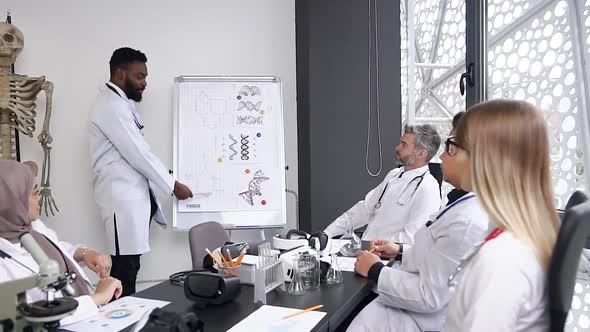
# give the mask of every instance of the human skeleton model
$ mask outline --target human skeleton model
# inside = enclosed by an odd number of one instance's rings
[[[45,76],[37,77],[31,77],[24,75],[19,75],[11,73],[11,67],[22,50],[24,45],[24,38],[22,32],[12,24],[0,22],[0,159],[16,159],[15,129],[32,138],[35,129],[36,105],[36,98],[40,91],[44,91],[46,95],[46,111],[42,129],[38,138],[44,152],[44,157],[41,181],[41,208],[44,208],[45,214],[48,215],[48,210],[54,215],[54,210],[59,211],[51,194],[49,178],[50,172],[50,154],[52,138],[49,132],[49,125],[52,108],[52,100],[53,84],[45,80]]]

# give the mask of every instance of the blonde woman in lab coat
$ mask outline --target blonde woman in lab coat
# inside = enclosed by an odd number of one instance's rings
[[[55,232],[44,225],[42,221],[38,220],[40,196],[33,176],[28,166],[11,160],[0,160],[0,249],[3,253],[4,258],[0,260],[0,283],[23,278],[29,277],[38,272],[39,267],[29,252],[20,245],[19,236],[28,231],[48,257],[56,261],[62,273],[68,272],[75,273],[76,277],[71,285],[72,295],[78,303],[78,307],[73,314],[61,320],[61,326],[70,324],[98,314],[97,305],[107,304],[113,297],[119,298],[122,290],[120,281],[108,276],[108,257],[79,246],[74,246],[59,240]],[[95,290],[79,263],[84,263],[101,277]],[[38,287],[27,291],[27,302],[34,302],[45,299],[45,295]],[[57,297],[64,294],[57,292]],[[12,299],[2,299],[2,301],[9,301]]]
[[[542,113],[529,103],[522,101],[496,100],[477,105],[467,112],[457,129],[457,142],[468,152],[471,166],[465,174],[466,189],[476,193],[490,219],[489,234],[483,244],[474,248],[473,254],[466,257],[463,270],[448,283],[456,289],[443,330],[452,332],[471,331],[545,331],[549,330],[548,295],[546,291],[546,273],[559,228],[558,218],[553,201],[553,194],[550,170],[548,133]]]
[[[473,245],[482,239],[488,227],[488,219],[473,193],[466,193],[436,213],[428,220],[424,220],[421,228],[415,235],[413,246],[382,240],[374,241],[377,255],[367,252],[359,252],[355,268],[358,274],[366,276],[376,284],[375,291],[379,296],[363,309],[350,325],[347,331],[439,331],[442,327],[451,295],[447,282],[449,277],[456,268],[461,257],[467,253]],[[450,136],[445,142],[445,152],[441,155],[443,175],[445,180],[458,188],[462,188],[461,176],[469,166],[467,155],[456,143],[452,131]],[[395,258],[401,260],[400,266],[385,267],[378,256],[382,258]]]

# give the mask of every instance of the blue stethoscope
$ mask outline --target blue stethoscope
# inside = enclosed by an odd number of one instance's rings
[[[442,212],[440,212],[434,220],[430,220],[426,223],[426,227],[430,227],[432,224],[438,220],[446,213],[452,208],[460,203],[474,198],[476,194],[470,193],[464,196],[446,207],[445,208]]]
[[[407,184],[399,198],[397,203],[400,205],[404,205],[408,203],[411,198],[415,193],[422,182],[424,178],[424,177],[428,171],[426,171],[423,173],[415,177]],[[389,181],[385,186],[376,204],[374,205],[374,209],[378,209],[381,207],[382,203],[382,199],[388,187],[389,183]],[[413,191],[410,196],[406,197],[408,198],[402,202],[402,198],[414,181],[418,181]],[[398,178],[401,178],[404,172],[401,172]]]

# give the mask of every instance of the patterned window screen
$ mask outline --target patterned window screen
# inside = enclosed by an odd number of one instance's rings
[[[590,1],[574,0],[488,0],[488,89],[490,98],[505,97],[527,100],[539,106],[547,121],[550,131],[552,171],[556,205],[562,208],[573,191],[585,189],[584,166],[584,149],[589,147],[582,143],[579,108],[584,103],[579,98],[582,93],[588,101],[587,91],[578,91],[585,69],[580,63],[590,63]],[[465,2],[461,0],[408,0],[400,4],[401,25],[402,83],[402,118],[403,124],[413,118],[415,123],[428,123],[436,125],[443,136],[450,130],[450,121],[453,115],[465,109],[465,100],[458,90],[459,77],[465,70]],[[415,42],[410,44],[414,49],[414,64],[408,62],[408,35],[415,35]],[[579,40],[576,33],[581,34],[586,44],[582,46],[582,52],[576,52],[574,41]],[[575,13],[570,13],[570,5],[575,1],[583,8]],[[408,73],[411,69],[415,72],[414,83],[408,86]],[[408,6],[413,6],[413,19],[408,20]],[[408,109],[410,98],[415,104],[414,110]],[[573,29],[577,24],[580,29]]]

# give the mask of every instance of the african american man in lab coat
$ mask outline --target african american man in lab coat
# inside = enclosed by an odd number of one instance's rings
[[[123,287],[123,295],[133,294],[140,265],[140,256],[150,250],[149,243],[149,228],[151,219],[165,228],[166,221],[154,191],[156,188],[161,193],[168,195],[174,194],[178,199],[186,199],[193,196],[191,190],[185,185],[177,181],[170,175],[169,171],[151,151],[143,136],[143,126],[135,105],[142,100],[142,95],[147,85],[147,58],[142,52],[126,47],[115,50],[110,60],[110,81],[102,86],[93,107],[90,118],[90,155],[93,172],[93,179],[95,198],[105,228],[112,261],[111,275],[122,281]]]
[[[379,185],[373,189],[360,201],[330,224],[324,231],[330,238],[336,236],[341,235],[345,232],[347,219],[351,221],[354,229],[368,225],[362,237],[363,240],[370,240],[385,239],[402,243],[412,244],[415,233],[428,217],[440,208],[441,201],[439,183],[429,172],[428,163],[437,152],[442,141],[435,128],[429,125],[407,125],[399,143],[395,148],[396,161],[404,166],[391,170]]]

